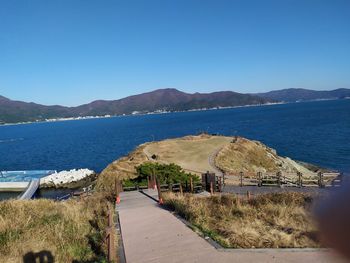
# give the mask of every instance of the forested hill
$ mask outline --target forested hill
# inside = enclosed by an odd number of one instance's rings
[[[238,93],[230,91],[225,91],[209,93],[198,93],[190,94],[174,89],[160,89],[154,91],[132,96],[117,100],[99,100],[86,104],[75,107],[66,107],[57,105],[53,106],[47,106],[34,103],[30,103],[19,101],[14,101],[4,97],[0,96],[0,123],[13,123],[22,122],[41,121],[47,119],[60,118],[95,116],[131,114],[136,113],[145,113],[159,111],[183,111],[197,109],[221,107],[228,107],[263,104],[275,101],[272,99],[267,99],[254,95]]]

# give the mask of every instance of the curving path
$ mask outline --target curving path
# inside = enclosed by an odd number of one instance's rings
[[[224,147],[222,147],[218,149],[209,155],[208,160],[209,164],[213,170],[214,173],[218,176],[219,176],[223,177],[223,173],[215,164],[215,159],[217,155],[223,148]]]

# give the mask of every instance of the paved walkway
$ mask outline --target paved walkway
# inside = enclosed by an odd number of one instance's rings
[[[134,191],[121,193],[121,202],[117,208],[119,215],[122,235],[126,259],[127,263],[168,262],[177,262],[182,263],[199,262],[203,263],[216,262],[231,263],[240,262],[253,263],[272,262],[315,262],[319,263],[330,262],[345,262],[338,259],[328,251],[320,250],[279,250],[275,249],[253,250],[219,250],[215,248],[185,225],[177,218],[169,212],[159,207],[155,201],[139,192]],[[155,191],[150,191],[149,195],[155,195]]]

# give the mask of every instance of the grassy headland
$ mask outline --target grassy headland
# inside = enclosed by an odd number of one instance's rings
[[[305,166],[298,163],[289,158],[278,156],[275,150],[268,147],[260,142],[250,140],[240,137],[218,136],[214,136],[206,134],[202,134],[195,136],[189,136],[142,144],[127,156],[121,158],[113,162],[103,170],[98,181],[97,188],[107,192],[113,190],[115,178],[124,179],[130,179],[138,177],[136,167],[146,162],[155,162],[163,164],[169,164],[173,163],[180,166],[187,172],[199,175],[207,171],[214,171],[218,168],[228,174],[238,174],[240,171],[254,173],[259,172],[257,171],[275,173],[280,172],[295,173],[295,177],[297,171],[302,172],[305,177],[316,174]],[[227,180],[227,183],[238,184],[238,180]],[[215,168],[209,161],[211,158],[215,164]]]
[[[218,167],[228,171],[250,167],[270,171],[284,167],[294,168],[294,162],[279,163],[279,158],[275,152],[259,143],[237,138],[202,134],[197,136],[192,136],[149,143],[141,145],[128,155],[111,163],[98,177],[93,195],[81,200],[74,199],[66,202],[57,202],[43,199],[30,201],[10,200],[0,202],[0,262],[19,262],[27,252],[50,251],[57,262],[91,262],[104,260],[106,252],[104,241],[107,218],[107,206],[115,200],[115,179],[124,180],[136,178],[140,175],[144,181],[149,174],[149,167],[163,174],[163,181],[168,182],[173,180],[168,174],[170,168],[176,179],[191,176],[192,171],[205,172],[211,169],[208,158],[218,151],[215,162]],[[166,198],[167,204],[192,223],[224,245],[230,247],[317,247],[318,243],[315,237],[316,230],[308,210],[310,198],[299,194],[276,194],[257,197],[250,201],[242,201],[238,204],[236,197],[229,195],[215,196],[207,198],[198,198],[191,195],[179,196],[170,194]],[[146,162],[150,164],[142,166],[145,170],[136,169]],[[166,166],[173,163],[179,166]]]

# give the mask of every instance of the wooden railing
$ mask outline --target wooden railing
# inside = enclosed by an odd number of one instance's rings
[[[114,211],[112,206],[109,206],[109,208],[107,218],[108,222],[107,225],[105,241],[107,245],[107,254],[108,262],[117,262],[117,255],[116,250],[115,235],[116,229],[114,223]]]
[[[322,173],[322,172],[304,175],[300,172],[294,173],[284,173],[280,172],[274,173],[267,173],[257,172],[255,176],[250,173],[240,172],[233,175],[224,175],[225,181],[228,181],[230,178],[235,180],[239,186],[269,186],[302,187],[321,187],[319,188],[329,187],[340,186],[342,181],[342,174],[335,172]]]
[[[190,183],[174,183],[172,184],[160,184],[160,188],[162,192],[170,191],[175,192],[190,192],[194,193],[202,191],[203,187],[201,183],[194,183],[193,182],[192,187]],[[134,184],[136,185],[125,187],[123,187],[123,191],[127,191],[144,190],[149,188],[154,189],[158,188],[159,187],[150,186],[140,185]]]
[[[123,186],[121,191],[131,191],[149,189],[158,189],[158,188],[163,192],[167,191],[178,192],[184,192],[197,193],[203,191],[204,187],[201,182],[195,182],[191,177],[188,181],[165,184],[164,183],[157,186],[157,180],[156,176],[150,176],[147,181],[147,185],[143,185],[135,184],[131,186]]]

